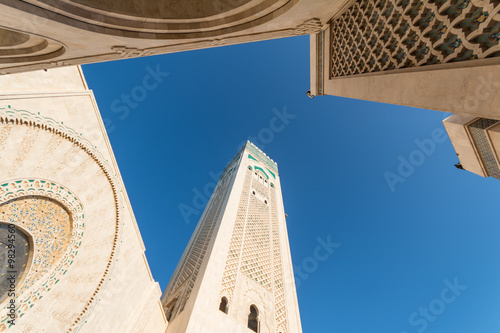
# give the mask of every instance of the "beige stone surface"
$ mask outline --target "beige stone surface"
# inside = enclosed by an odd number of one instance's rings
[[[258,306],[260,333],[294,333],[302,332],[291,259],[280,185],[277,169],[273,171],[276,179],[272,175],[263,153],[258,155],[246,145],[227,166],[200,220],[173,276],[162,297],[162,301],[167,312],[172,308],[170,305],[176,297],[179,307],[175,307],[166,333],[190,332],[194,333],[237,332],[252,332],[246,327],[251,305]],[[228,314],[223,313],[218,309],[222,296],[229,299]],[[265,178],[265,174],[258,170],[265,170],[270,179]],[[192,246],[195,250],[196,256],[191,255]],[[189,294],[186,298],[186,292],[189,288]],[[192,288],[187,287],[192,282]]]
[[[402,2],[377,0],[363,1],[351,0],[334,15],[323,30],[311,37],[311,91],[313,95],[330,95],[470,115],[485,118],[500,119],[499,103],[500,69],[499,44],[482,42],[464,26],[477,7],[468,4],[450,21],[444,8],[452,3],[445,2],[438,5],[424,1],[416,11],[408,12]],[[476,21],[478,31],[485,35],[491,34],[500,17],[492,14],[498,12],[498,3],[488,1],[483,3],[484,19]],[[421,25],[417,16],[427,13],[429,25]],[[403,31],[399,30],[401,19],[409,26]],[[451,25],[453,29],[441,28]],[[378,29],[382,24],[384,29]]]
[[[500,96],[497,92],[500,85],[500,65],[483,66],[459,68],[449,68],[432,70],[431,66],[422,71],[410,72],[400,71],[396,73],[387,73],[376,75],[364,75],[331,79],[325,81],[325,94],[359,99],[414,107],[470,115],[487,118],[500,119],[500,110],[497,106],[500,102]]]
[[[84,212],[85,225],[77,253],[72,254],[65,273],[56,275],[58,281],[49,288],[37,288],[50,280],[47,274],[39,277],[36,285],[28,290],[33,307],[22,310],[24,314],[9,331],[16,332],[65,332],[69,331],[88,332],[164,332],[167,325],[159,300],[161,293],[159,286],[152,278],[144,253],[145,249],[136,224],[135,219],[92,93],[87,88],[80,69],[76,66],[17,75],[0,77],[0,119],[0,184],[18,179],[42,179],[63,186],[76,196]],[[61,197],[53,196],[55,200],[66,206],[70,203]],[[41,186],[36,193],[42,196],[48,195]],[[6,312],[0,312],[1,321]],[[29,186],[21,182],[19,186]]]
[[[465,125],[478,117],[456,114],[455,114],[442,121],[446,130],[456,152],[462,166],[467,170],[477,174],[483,177],[487,176],[479,156],[476,151],[472,140],[466,129]]]
[[[0,36],[7,46],[5,52],[11,52],[10,56],[0,54],[0,73],[11,73],[135,57],[175,52],[308,34],[319,31],[330,18],[347,1],[343,0],[273,0],[191,1],[150,0],[125,2],[84,0],[74,1],[53,0],[55,1],[37,0],[26,2],[7,0],[0,4],[4,29],[0,31]],[[12,39],[19,39],[19,33],[29,37],[27,41],[18,45],[8,45]],[[46,47],[29,48],[27,43],[39,42],[40,38],[46,43]]]

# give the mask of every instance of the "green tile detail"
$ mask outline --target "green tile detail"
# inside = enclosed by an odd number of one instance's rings
[[[259,149],[251,143],[249,142],[248,142],[242,147],[247,149],[251,152],[253,156],[260,160],[260,162],[264,163],[270,170],[273,170],[273,172],[278,173],[277,166],[277,164],[273,161]]]
[[[270,170],[268,168],[266,169],[270,172],[274,179],[276,179],[276,175]]]
[[[256,166],[254,166],[255,170],[260,170],[264,173],[267,178],[268,180],[269,178],[269,177],[265,171],[265,170],[260,167]]]

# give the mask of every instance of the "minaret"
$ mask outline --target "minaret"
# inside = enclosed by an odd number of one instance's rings
[[[162,303],[169,323],[166,333],[219,333],[223,332],[296,333],[302,332],[288,239],[280,182],[276,163],[251,143],[247,142],[225,168],[201,218],[176,269],[162,297]]]

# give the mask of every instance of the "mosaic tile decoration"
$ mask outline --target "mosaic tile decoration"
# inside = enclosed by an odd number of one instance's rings
[[[63,186],[50,181],[39,179],[20,179],[0,184],[0,221],[20,226],[33,238],[34,246],[30,268],[26,278],[22,284],[16,288],[17,315],[20,317],[50,290],[66,272],[76,256],[84,234],[84,209],[79,199],[69,190]],[[0,323],[5,324],[8,318],[4,317],[7,303],[2,309],[2,314]]]
[[[56,134],[73,143],[87,153],[99,166],[107,178],[113,191],[116,215],[115,236],[111,253],[108,262],[108,267],[104,272],[99,284],[96,288],[93,295],[88,301],[86,305],[71,326],[69,332],[77,332],[81,326],[79,325],[92,311],[96,305],[97,295],[102,291],[109,280],[108,276],[110,275],[115,266],[115,257],[117,253],[122,232],[121,221],[121,212],[123,207],[117,189],[121,188],[119,178],[114,171],[112,167],[109,166],[108,162],[92,143],[81,134],[63,124],[51,118],[42,116],[38,113],[34,113],[26,110],[19,110],[9,107],[0,109],[0,123],[8,124],[21,125],[40,128]]]
[[[490,1],[452,0],[362,0],[354,2],[348,10],[331,23],[331,77],[339,77],[398,69],[481,59],[500,56],[500,14],[499,16],[500,4],[497,0]]]
[[[256,157],[264,164],[276,174],[278,174],[277,163],[275,162],[270,158],[261,150],[252,143],[249,141],[247,141],[243,148],[245,148],[249,150],[254,156],[252,156],[255,160],[255,156]]]

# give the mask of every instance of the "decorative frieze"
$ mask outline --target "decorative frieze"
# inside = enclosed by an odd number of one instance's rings
[[[500,5],[499,1],[441,0],[361,0],[354,3],[346,12],[331,22],[331,77],[338,77],[439,64],[490,58],[500,56]]]
[[[175,273],[165,292],[167,296],[163,303],[163,308],[167,316],[168,320],[172,320],[176,315],[184,309],[185,305],[189,298],[197,278],[201,266],[204,260],[216,226],[220,219],[223,212],[226,194],[226,190],[231,182],[230,180],[234,169],[230,169],[221,179],[218,183],[213,195],[208,204],[196,230],[192,240]]]
[[[138,57],[151,55],[153,53],[151,50],[134,48],[130,47],[122,46],[114,46],[113,45],[112,50],[121,56],[121,57],[126,58]]]

